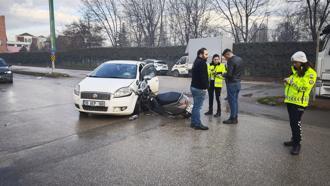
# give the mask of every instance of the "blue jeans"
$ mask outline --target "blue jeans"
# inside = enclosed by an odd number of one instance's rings
[[[241,88],[241,86],[240,82],[236,82],[238,83],[227,83],[227,95],[230,108],[231,112],[230,115],[230,119],[232,119],[237,118],[238,112],[238,98],[239,92]]]
[[[202,125],[202,123],[200,117],[200,112],[203,105],[204,100],[206,93],[206,91],[201,89],[196,89],[198,88],[191,87],[191,91],[193,98],[193,106],[191,120],[191,125],[194,126],[198,126]]]

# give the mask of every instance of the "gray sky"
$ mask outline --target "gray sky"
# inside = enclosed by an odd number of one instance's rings
[[[48,0],[0,0],[0,15],[5,15],[6,19],[7,36],[9,40],[14,40],[16,35],[26,32],[37,36],[40,35],[49,36],[49,9]],[[55,12],[56,30],[61,30],[65,24],[67,24],[75,20],[79,19],[79,10],[81,6],[80,0],[54,0]]]
[[[49,36],[49,9],[48,0],[0,0],[0,15],[5,15],[6,17],[7,36],[9,40],[15,40],[15,36],[22,33],[27,32],[36,36],[40,35]],[[70,23],[75,20],[78,20],[80,15],[79,11],[81,8],[81,4],[80,0],[54,0],[55,8],[55,15],[56,29],[57,33],[63,29],[64,25]],[[270,4],[268,6],[268,10],[274,12],[279,12],[284,10],[287,5],[285,0],[270,0]],[[282,18],[277,15],[271,15],[269,18],[269,24],[270,28],[275,27],[277,22]],[[298,5],[291,2],[291,7],[293,8]]]

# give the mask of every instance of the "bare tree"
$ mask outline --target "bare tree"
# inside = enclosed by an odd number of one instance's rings
[[[119,38],[119,33],[121,29],[122,22],[122,18],[119,9],[118,5],[116,0],[81,0],[86,10],[92,16],[93,20],[99,24],[103,29],[112,45],[112,46],[117,47]]]
[[[65,29],[62,31],[62,35],[59,35],[57,38],[58,49],[61,50],[75,49],[84,48],[88,48],[101,47],[103,43],[104,39],[104,37],[101,33],[102,28],[99,26],[91,24],[87,16],[85,19],[81,19],[77,22],[75,21],[69,24],[65,25]]]
[[[306,30],[305,18],[303,17],[306,17],[305,13],[301,12],[302,11],[297,11],[297,9],[292,9],[291,7],[287,7],[284,11],[280,12],[280,16],[283,17],[279,23],[278,23],[274,33],[273,34],[273,38],[275,41],[279,41],[283,42],[288,41],[299,41],[303,36],[302,32],[308,32],[308,30]]]
[[[235,39],[235,42],[249,42],[252,38],[250,32],[253,24],[262,24],[267,16],[267,11],[264,7],[268,2],[268,0],[213,0],[215,9],[229,24],[230,28],[229,30],[225,29],[224,31],[231,33]]]
[[[142,32],[144,37],[144,40],[146,44],[146,46],[150,47],[154,47],[156,45],[157,33],[161,24],[160,23],[162,17],[164,12],[165,4],[165,0],[122,0],[122,4],[124,8],[126,16],[131,20],[131,24],[136,24],[132,26],[135,28],[133,29],[138,32]],[[137,34],[139,33],[135,33],[135,35]]]
[[[207,32],[208,33],[210,18],[209,0],[169,0],[167,10],[168,8],[168,13],[170,21],[170,26],[173,38],[176,42],[178,40],[181,45],[187,44],[190,38],[204,37]]]
[[[306,0],[308,13],[309,17],[309,27],[311,31],[312,35],[313,41],[316,41],[317,37],[317,31],[321,31],[324,25],[327,21],[328,17],[330,13],[330,7],[329,9],[330,4],[330,0]]]

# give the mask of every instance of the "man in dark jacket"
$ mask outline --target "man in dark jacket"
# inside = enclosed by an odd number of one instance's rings
[[[225,77],[226,81],[227,91],[227,95],[230,108],[231,111],[229,119],[225,121],[222,122],[225,124],[237,124],[238,122],[238,97],[241,86],[240,82],[241,80],[241,75],[243,72],[243,62],[241,58],[239,57],[234,55],[230,49],[225,49],[222,54],[227,61],[227,73],[226,73],[222,76]]]
[[[197,53],[197,57],[193,65],[192,72],[191,92],[193,97],[193,106],[191,120],[191,127],[196,129],[197,130],[208,130],[208,127],[203,125],[200,118],[200,111],[202,107],[204,101],[205,95],[209,85],[208,78],[207,64],[206,63],[208,57],[208,53],[207,49],[203,48],[201,48]]]

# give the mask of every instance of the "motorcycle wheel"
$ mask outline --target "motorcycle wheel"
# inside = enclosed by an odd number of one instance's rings
[[[140,114],[142,110],[141,101],[142,100],[138,99],[135,106],[133,113],[133,115],[136,115]]]
[[[182,116],[186,119],[190,118],[192,114],[189,112],[186,111],[182,113]]]

